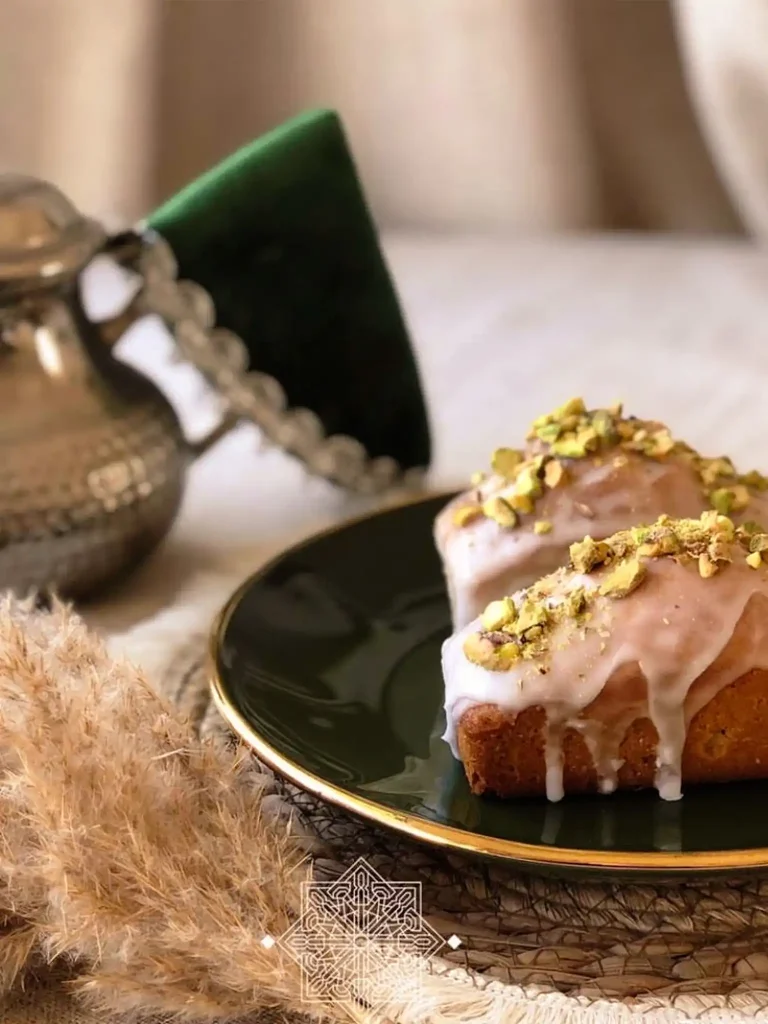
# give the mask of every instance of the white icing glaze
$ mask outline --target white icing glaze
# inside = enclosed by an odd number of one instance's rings
[[[588,630],[577,630],[572,623],[561,623],[555,629],[546,662],[547,674],[540,674],[541,659],[520,661],[507,671],[490,671],[467,660],[461,647],[466,636],[480,628],[477,619],[445,641],[442,654],[446,693],[447,740],[457,758],[456,728],[469,706],[488,703],[516,713],[535,706],[544,707],[547,717],[545,742],[548,798],[555,801],[563,796],[561,738],[565,728],[575,728],[582,733],[595,764],[602,792],[610,792],[616,787],[620,744],[631,722],[648,716],[658,731],[656,786],[663,800],[677,800],[681,794],[681,761],[687,728],[693,718],[720,690],[752,669],[768,668],[768,566],[755,570],[743,563],[732,563],[711,579],[701,579],[695,565],[684,566],[668,558],[648,561],[648,577],[635,592],[618,601],[596,595]],[[561,600],[563,592],[575,585],[599,586],[599,572],[586,577],[564,576],[552,600]]]
[[[606,453],[602,459],[587,458],[568,463],[569,481],[547,492],[537,502],[534,514],[524,516],[517,528],[507,530],[485,516],[459,528],[453,521],[454,511],[479,496],[483,501],[492,496],[504,496],[511,488],[499,477],[489,478],[483,485],[456,498],[438,515],[435,525],[435,542],[443,561],[455,630],[474,619],[490,601],[529,585],[566,562],[569,546],[588,534],[598,540],[626,528],[653,522],[663,513],[675,518],[696,517],[708,507],[698,478],[690,466],[676,456],[660,461],[629,452],[623,465],[613,463],[618,451]],[[532,524],[540,519],[552,523],[551,533],[536,535]],[[761,509],[768,517],[768,498]]]

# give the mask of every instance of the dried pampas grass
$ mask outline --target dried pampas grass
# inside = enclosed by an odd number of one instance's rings
[[[289,831],[260,814],[260,776],[247,770],[245,753],[230,753],[200,742],[132,666],[115,663],[75,616],[58,604],[48,615],[7,597],[0,607],[0,986],[8,990],[25,971],[56,963],[71,970],[71,985],[85,997],[111,1011],[165,1012],[183,1020],[236,1019],[268,1006],[306,1014],[310,1008],[301,998],[300,969],[276,947],[266,951],[259,941],[266,934],[281,935],[297,911],[308,865]],[[346,1017],[353,1007],[322,1008],[325,1016]]]

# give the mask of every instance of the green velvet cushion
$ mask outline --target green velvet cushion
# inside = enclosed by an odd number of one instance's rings
[[[318,413],[328,433],[346,433],[358,439],[372,456],[392,455],[405,469],[430,463],[430,439],[424,399],[408,334],[340,121],[333,112],[323,110],[306,113],[244,147],[170,199],[148,221],[173,246],[181,276],[202,284],[214,298],[218,324],[237,333],[248,346],[251,367],[278,378],[292,406],[305,406]]]

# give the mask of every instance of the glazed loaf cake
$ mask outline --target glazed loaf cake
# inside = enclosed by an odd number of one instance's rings
[[[712,510],[696,519],[661,518],[652,526],[620,532],[600,543],[588,537],[571,547],[569,564],[517,594],[490,603],[481,617],[447,640],[443,649],[448,742],[463,764],[473,793],[492,792],[504,797],[542,795],[556,801],[569,792],[655,786],[665,800],[679,799],[682,783],[768,777],[768,534],[752,524],[742,526]]]
[[[705,458],[685,443],[674,439],[665,425],[624,416],[620,406],[590,411],[579,397],[533,423],[524,449],[499,448],[493,455],[490,474],[477,474],[472,486],[441,511],[435,522],[435,541],[443,563],[455,630],[469,624],[491,600],[525,587],[565,562],[570,545],[588,534],[598,540],[639,523],[651,523],[662,513],[675,517],[697,517],[710,507],[737,519],[768,519],[768,481],[758,473],[739,474],[728,458]]]

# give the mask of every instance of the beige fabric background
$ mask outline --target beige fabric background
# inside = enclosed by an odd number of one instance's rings
[[[550,231],[603,227],[711,232],[768,232],[768,0],[342,0],[3,0],[0,4],[0,166],[52,177],[81,204],[103,217],[134,218],[232,149],[309,104],[337,106],[345,119],[377,217],[383,226]]]

